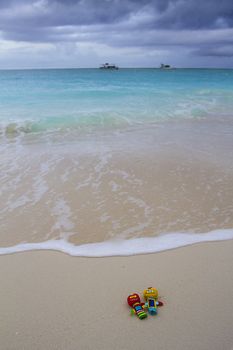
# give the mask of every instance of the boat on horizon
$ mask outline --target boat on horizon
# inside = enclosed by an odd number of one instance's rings
[[[161,63],[163,64],[160,65],[160,69],[171,69],[172,67],[170,65],[166,64]]]
[[[120,68],[114,64],[105,63],[103,64],[98,68],[103,69],[108,69],[115,70],[113,69],[117,70]]]

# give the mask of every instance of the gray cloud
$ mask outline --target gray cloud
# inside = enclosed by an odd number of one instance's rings
[[[106,45],[113,48],[134,48],[150,50],[166,50],[171,54],[181,48],[195,57],[197,56],[230,57],[231,53],[233,21],[233,0],[110,0],[0,0],[0,31],[2,39],[18,42],[63,44],[72,43],[79,44],[86,43],[90,45]]]
[[[226,45],[210,47],[202,47],[193,53],[199,56],[214,57],[233,57],[233,46],[232,44],[230,45]]]

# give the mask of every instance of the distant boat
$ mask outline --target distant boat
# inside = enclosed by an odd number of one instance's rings
[[[106,64],[103,64],[98,68],[103,69],[108,69],[115,70],[113,69],[117,70],[120,68],[114,64],[104,63]]]
[[[160,69],[171,69],[171,66],[167,64],[161,64],[160,67]]]

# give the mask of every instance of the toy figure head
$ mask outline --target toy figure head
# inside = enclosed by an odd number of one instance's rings
[[[130,294],[127,299],[127,301],[129,305],[129,306],[133,307],[134,304],[138,302],[139,304],[140,302],[140,298],[138,294],[134,293],[132,294]]]
[[[158,297],[158,290],[156,288],[150,287],[149,288],[143,291],[144,298],[147,300],[149,298],[153,298],[157,299]]]

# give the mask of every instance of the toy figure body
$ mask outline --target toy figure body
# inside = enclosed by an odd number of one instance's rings
[[[140,318],[138,319],[143,319],[147,317],[147,315],[145,311],[143,310],[144,306],[144,303],[141,303],[139,295],[135,293],[134,293],[130,295],[129,295],[127,299],[128,305],[132,308],[132,312],[138,316]]]
[[[146,301],[145,305],[148,309],[148,312],[152,315],[156,315],[158,310],[157,309],[158,306],[162,306],[163,304],[162,302],[158,300],[158,290],[155,288],[150,287],[142,292]]]

